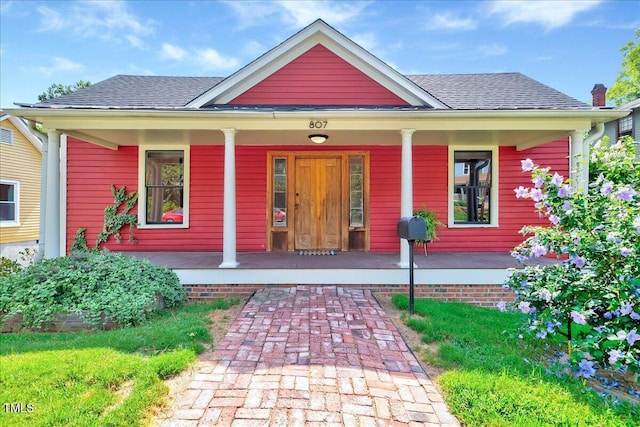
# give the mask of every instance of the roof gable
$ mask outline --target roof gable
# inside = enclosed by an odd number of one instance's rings
[[[392,93],[406,104],[424,107],[447,108],[445,105],[408,79],[321,20],[317,20],[313,23],[226,79],[189,103],[187,107],[197,108],[215,105],[228,104],[307,52],[320,45],[387,90]]]
[[[318,105],[408,105],[407,102],[320,44],[318,44],[229,102],[235,105],[306,105],[311,104]]]

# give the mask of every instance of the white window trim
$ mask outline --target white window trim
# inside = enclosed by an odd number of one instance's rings
[[[138,228],[143,229],[184,229],[189,228],[189,220],[190,166],[190,146],[187,144],[178,144],[166,145],[139,145],[138,150]],[[146,151],[171,151],[180,150],[184,152],[183,166],[184,170],[183,185],[183,215],[184,213],[183,223],[146,224],[146,205],[147,199],[146,195],[145,174]]]
[[[0,142],[7,145],[13,145],[14,143],[14,133],[12,129],[5,127],[1,127],[2,131],[8,131],[10,136],[10,142],[6,142],[0,139]]]
[[[15,202],[15,214],[16,220],[4,220],[0,221],[0,227],[15,227],[20,226],[20,182],[15,180],[1,179],[0,184],[12,185],[14,186]]]
[[[448,228],[495,228],[499,226],[499,214],[498,210],[499,202],[499,146],[475,145],[456,145],[454,146],[449,146],[448,155]],[[492,162],[490,204],[490,223],[486,224],[462,224],[454,222],[454,198],[453,194],[455,185],[455,159],[454,155],[455,151],[492,151]]]

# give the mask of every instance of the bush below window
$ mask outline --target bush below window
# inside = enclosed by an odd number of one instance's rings
[[[146,321],[158,308],[160,299],[165,307],[179,306],[185,300],[185,292],[174,272],[167,268],[152,265],[149,261],[108,252],[89,253],[85,252],[75,252],[66,257],[42,260],[9,276],[0,283],[0,312],[4,313],[1,322],[21,312],[23,318],[23,326],[35,329],[40,328],[43,322],[49,321],[58,313],[74,313],[83,316],[91,326],[98,328],[110,321],[122,325],[134,325]]]

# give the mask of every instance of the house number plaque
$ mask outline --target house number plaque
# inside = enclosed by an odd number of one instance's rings
[[[312,129],[323,129],[327,127],[328,121],[326,120],[323,121],[319,120],[313,120],[309,121],[309,128]]]

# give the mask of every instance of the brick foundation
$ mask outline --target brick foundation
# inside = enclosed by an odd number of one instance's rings
[[[503,289],[501,285],[441,284],[443,285],[414,285],[415,298],[428,298],[446,301],[457,301],[485,307],[494,307],[498,301],[511,301],[515,298],[511,291]],[[217,298],[234,297],[248,298],[254,291],[267,287],[294,287],[296,284],[267,285],[245,284],[229,285],[185,285],[188,301],[205,301]],[[343,287],[361,289],[367,289],[378,295],[389,297],[396,293],[409,295],[409,285],[361,285],[355,284],[353,285],[339,285]],[[322,286],[320,285],[307,285],[311,286]]]

